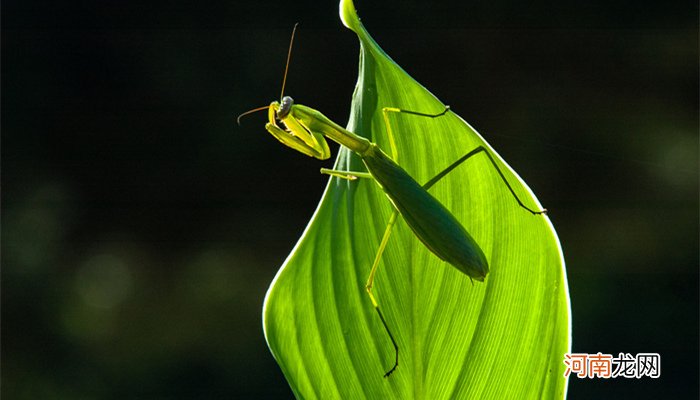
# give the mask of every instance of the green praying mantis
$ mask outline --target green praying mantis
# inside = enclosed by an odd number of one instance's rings
[[[455,161],[424,184],[420,184],[396,162],[397,152],[389,116],[404,114],[434,119],[445,115],[451,111],[448,105],[441,112],[433,114],[388,107],[382,109],[392,156],[387,155],[376,143],[345,129],[314,109],[294,102],[292,98],[284,95],[284,91],[296,26],[295,25],[291,36],[281,93],[279,101],[273,101],[270,105],[256,108],[241,114],[237,120],[240,125],[241,116],[268,109],[268,122],[265,127],[267,131],[283,144],[305,155],[322,160],[330,159],[331,153],[326,138],[330,139],[351,150],[361,158],[367,171],[344,171],[321,168],[322,173],[348,180],[363,178],[373,180],[380,186],[394,208],[378,247],[365,287],[367,293],[394,348],[395,357],[393,365],[383,376],[388,377],[397,369],[399,360],[399,347],[372,291],[377,270],[399,214],[403,218],[416,237],[434,254],[474,280],[483,281],[489,271],[488,261],[479,245],[452,213],[439,201],[429,193],[429,189],[458,166],[478,154],[485,154],[520,207],[535,215],[546,213],[546,209],[534,210],[526,206],[518,197],[487,148],[479,146]]]

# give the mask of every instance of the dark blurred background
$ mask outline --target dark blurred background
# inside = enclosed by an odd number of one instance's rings
[[[312,215],[326,179],[317,172],[323,164],[283,148],[264,131],[265,113],[249,116],[240,128],[235,122],[236,114],[278,98],[291,26],[300,21],[286,93],[345,125],[357,72],[357,38],[339,23],[337,1],[195,2],[88,1],[66,2],[22,0],[2,3],[2,394],[5,399],[291,398],[292,394],[264,342],[260,313],[267,287]],[[528,183],[548,209],[565,253],[573,310],[573,351],[590,353],[659,352],[662,358],[661,379],[570,380],[570,399],[607,398],[698,398],[698,2],[590,1],[356,1],[360,16],[377,41],[399,64],[481,132]]]

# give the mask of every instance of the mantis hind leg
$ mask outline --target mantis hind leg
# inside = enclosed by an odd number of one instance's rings
[[[499,175],[501,179],[520,206],[534,215],[543,214],[547,213],[547,209],[543,209],[538,211],[531,209],[524,204],[511,186],[503,173],[488,150],[483,146],[479,146],[459,159],[454,162],[423,185],[423,188],[427,190],[454,169],[469,159],[473,156],[483,152],[488,158],[488,159]]]
[[[383,376],[388,377],[398,366],[398,357],[399,347],[388,325],[384,316],[379,308],[378,302],[372,292],[375,276],[383,253],[390,237],[398,216],[398,211],[394,210],[390,217],[373,262],[371,269],[365,288],[374,308],[377,312],[384,328],[388,335],[395,350],[395,358],[393,366]],[[359,178],[373,178],[368,172],[344,171],[322,168],[320,173],[348,180],[355,180]]]
[[[365,288],[370,299],[394,347],[395,351],[395,360],[393,365],[384,375],[384,377],[388,377],[398,366],[398,361],[399,347],[381,311],[380,311],[378,302],[372,292],[375,277],[383,253],[385,249],[398,216],[398,211],[395,210],[392,214],[386,228],[372,266]]]
[[[377,312],[384,328],[391,341],[395,351],[395,358],[393,366],[383,376],[388,377],[395,371],[398,366],[399,356],[399,348],[395,338],[390,329],[383,314],[380,309],[378,301],[372,292],[375,278],[381,258],[386,247],[394,226],[398,217],[398,211],[394,210],[390,218],[381,241],[370,272],[365,288],[374,308]],[[441,113],[435,114],[430,114],[411,111],[388,107],[383,108],[383,114],[392,155],[395,162],[398,160],[398,153],[388,116],[390,112],[402,113],[433,118],[441,116],[445,114],[450,110],[448,105]],[[364,173],[359,173],[322,169],[322,173],[324,173],[346,179],[352,180],[361,177],[371,177],[371,175]]]
[[[483,146],[479,146],[454,162],[423,185],[423,188],[427,190],[454,169],[472,157],[482,152],[488,157],[488,159],[499,175],[501,179],[520,206],[534,215],[543,214],[548,211],[545,209],[537,211],[526,206],[517,195],[489,151]],[[445,109],[441,113],[431,114],[413,111],[390,107],[383,108],[383,113],[393,158],[396,162],[398,156],[395,143],[388,116],[389,112],[412,115],[431,118],[441,117],[451,110],[449,106],[445,106]]]
[[[375,277],[383,253],[390,237],[398,216],[398,211],[394,210],[386,227],[377,252],[375,256],[367,282],[365,286],[366,291],[374,307],[378,314],[383,326],[387,333],[395,350],[395,358],[393,366],[383,376],[388,377],[398,366],[398,357],[399,347],[388,325],[384,316],[379,308],[378,302],[372,292]],[[344,171],[322,168],[320,173],[348,180],[355,180],[359,178],[373,178],[368,172],[348,171]]]

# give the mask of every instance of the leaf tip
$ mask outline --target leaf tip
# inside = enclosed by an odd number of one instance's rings
[[[340,0],[339,8],[339,12],[340,18],[343,24],[348,28],[356,32],[357,32],[357,27],[359,20],[352,0]]]

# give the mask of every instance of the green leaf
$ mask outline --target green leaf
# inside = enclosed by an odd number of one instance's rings
[[[430,253],[399,217],[380,265],[373,290],[400,347],[399,368],[387,379],[382,374],[393,364],[394,350],[365,291],[366,278],[393,207],[380,188],[368,178],[353,181],[331,178],[320,203],[305,232],[278,273],[267,294],[264,309],[264,329],[269,346],[297,398],[497,399],[564,398],[567,384],[563,360],[570,347],[570,309],[563,257],[558,239],[548,217],[529,213],[519,206],[483,153],[462,164],[429,190],[452,212],[480,245],[489,262],[490,272],[483,283],[470,281],[469,277]],[[359,75],[347,129],[372,140],[391,155],[381,107],[395,107],[431,113],[443,111],[444,105],[400,68],[378,46],[360,23],[351,0],[344,0],[340,7],[342,22],[358,34],[361,44]],[[487,142],[454,112],[435,119],[402,114],[390,116],[398,153],[398,162],[421,184],[469,151]],[[521,199],[531,208],[542,208],[528,187],[498,155],[491,150],[504,174]],[[365,170],[360,158],[342,147],[334,168],[357,171]]]

